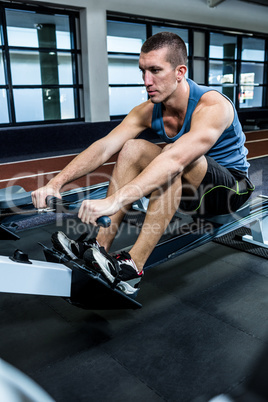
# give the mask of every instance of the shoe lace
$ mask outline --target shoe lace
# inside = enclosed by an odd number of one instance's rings
[[[131,260],[131,258],[129,254],[127,252],[123,251],[122,252],[113,256],[116,260],[121,261],[127,261]]]

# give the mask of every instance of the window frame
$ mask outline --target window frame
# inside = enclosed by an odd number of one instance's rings
[[[7,100],[7,104],[9,119],[9,123],[0,123],[0,127],[11,126],[40,125],[57,123],[62,122],[66,122],[83,121],[84,119],[81,114],[82,107],[81,102],[81,95],[80,93],[83,89],[83,84],[79,82],[79,56],[81,64],[81,50],[77,45],[78,42],[76,24],[76,20],[79,20],[79,12],[67,10],[56,7],[47,7],[35,5],[14,4],[10,4],[0,5],[0,29],[1,41],[0,50],[2,51],[3,59],[5,81],[5,85],[0,85],[0,90],[6,90]],[[73,84],[58,84],[50,85],[46,84],[34,85],[14,85],[12,82],[11,63],[10,52],[14,51],[25,52],[29,51],[39,53],[43,52],[47,53],[51,52],[55,52],[55,48],[47,48],[38,47],[36,48],[24,46],[9,46],[7,33],[6,10],[32,11],[40,14],[51,15],[59,14],[60,15],[65,15],[69,17],[70,39],[71,44],[70,49],[56,49],[56,54],[70,54],[72,66],[72,74]],[[51,120],[45,120],[18,122],[16,120],[14,90],[19,89],[56,89],[60,89],[65,88],[69,88],[73,89],[74,103],[74,118]]]
[[[215,86],[209,84],[209,64],[211,60],[231,60],[236,65],[235,80],[232,85],[235,89],[234,105],[239,113],[254,112],[252,111],[263,112],[268,112],[268,35],[264,33],[255,32],[243,30],[233,30],[225,27],[207,26],[200,24],[182,22],[165,19],[165,20],[154,18],[132,15],[107,11],[107,21],[114,21],[131,23],[142,23],[146,25],[147,38],[152,35],[152,26],[155,25],[184,29],[188,29],[189,46],[188,57],[188,77],[193,80],[194,70],[194,64],[195,60],[204,62],[204,81],[203,85],[208,86]],[[263,78],[263,83],[259,86],[263,86],[262,105],[263,106],[243,108],[239,107],[239,95],[241,86],[240,84],[241,62],[251,62],[248,60],[246,61],[241,59],[242,49],[242,37],[252,37],[265,40],[265,57],[264,62],[257,62],[264,65]],[[209,58],[210,33],[215,33],[233,36],[237,38],[237,51],[236,58],[232,59]],[[195,32],[200,32],[205,34],[205,54],[202,56],[195,56],[194,47],[194,36]],[[125,115],[111,115],[110,119],[120,119],[125,117]],[[119,85],[113,84],[108,86],[118,87],[121,86],[128,86],[128,84],[123,84]]]

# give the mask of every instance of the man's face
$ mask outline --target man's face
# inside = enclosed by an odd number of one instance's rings
[[[150,98],[153,103],[159,103],[168,100],[177,88],[177,84],[176,71],[167,60],[167,48],[160,48],[162,49],[155,50],[148,53],[140,53],[139,65],[143,78],[146,89]]]

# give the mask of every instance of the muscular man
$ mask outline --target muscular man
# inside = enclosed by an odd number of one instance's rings
[[[113,154],[120,151],[112,176],[107,196],[104,200],[84,200],[79,211],[79,218],[85,223],[96,224],[97,218],[103,215],[111,216],[112,223],[111,228],[100,228],[96,239],[87,240],[81,243],[71,240],[60,231],[51,236],[55,247],[74,258],[83,257],[86,262],[102,273],[112,283],[117,276],[121,281],[121,286],[127,294],[134,293],[143,273],[143,266],[167,227],[178,207],[190,211],[219,214],[237,210],[251,194],[253,187],[247,176],[249,165],[246,158],[245,137],[238,119],[233,103],[221,93],[207,87],[200,86],[185,77],[187,69],[187,54],[185,45],[181,38],[172,33],[163,32],[150,37],[142,46],[139,63],[145,85],[150,99],[133,109],[121,123],[105,137],[97,141],[79,155],[44,187],[32,193],[34,206],[44,208],[46,195],[60,196],[59,192],[63,185],[91,172],[107,161]],[[108,252],[116,233],[114,227],[118,228],[128,207],[143,196],[151,196],[143,227],[136,242],[128,253],[124,252],[112,257]],[[152,143],[137,138],[142,131],[148,127],[152,128],[167,144],[163,149]]]

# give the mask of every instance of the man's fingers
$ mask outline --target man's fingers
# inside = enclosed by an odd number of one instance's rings
[[[59,192],[54,190],[55,189],[48,188],[45,186],[32,192],[32,201],[35,208],[45,208],[47,207],[46,200],[47,196],[51,196],[56,197],[61,199],[62,198],[60,193]]]
[[[94,212],[94,209],[92,204],[93,203],[88,200],[84,200],[86,201],[83,201],[79,210],[78,216],[81,221],[86,224],[91,224],[95,226],[97,226],[96,220],[98,219],[99,215],[96,214],[96,212]]]

